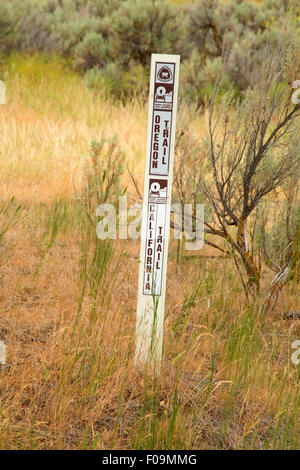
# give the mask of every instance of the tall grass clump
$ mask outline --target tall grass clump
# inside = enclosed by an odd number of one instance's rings
[[[16,226],[20,222],[22,215],[22,207],[20,204],[16,204],[14,196],[8,201],[0,203],[0,244],[3,239],[9,230]]]

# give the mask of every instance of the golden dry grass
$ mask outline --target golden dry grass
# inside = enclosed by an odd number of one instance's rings
[[[81,174],[82,165],[87,156],[91,140],[98,137],[103,133],[109,138],[117,134],[119,142],[128,155],[129,163],[142,173],[146,134],[145,124],[147,117],[146,109],[137,102],[126,106],[114,105],[104,100],[101,95],[86,88],[81,79],[70,71],[63,73],[64,66],[59,59],[54,59],[49,63],[41,65],[37,57],[28,60],[17,57],[16,64],[18,75],[14,76],[13,71],[6,73],[8,104],[0,108],[1,116],[1,154],[6,157],[0,159],[2,182],[6,195],[13,194],[23,199],[53,200],[58,197],[71,197],[74,191],[74,185]],[[13,74],[11,79],[9,73]]]
[[[86,88],[81,78],[71,72],[56,58],[45,64],[40,58],[14,57],[7,64],[8,104],[0,108],[1,164],[1,201],[14,196],[24,207],[22,221],[8,233],[1,243],[0,284],[0,337],[8,344],[7,365],[0,370],[0,449],[59,449],[164,448],[168,449],[207,448],[299,448],[299,369],[291,361],[291,342],[300,337],[300,323],[296,320],[284,321],[276,312],[265,318],[247,308],[232,260],[224,258],[185,259],[176,267],[174,245],[170,246],[164,340],[164,358],[161,376],[155,380],[146,374],[136,373],[133,364],[135,317],[139,243],[131,241],[114,241],[110,247],[104,243],[99,244],[100,262],[93,265],[96,242],[73,200],[74,185],[80,185],[83,165],[91,141],[103,131],[108,137],[116,134],[136,174],[142,178],[146,133],[146,107],[137,101],[124,105],[114,104]],[[66,204],[63,225],[53,245],[46,250],[54,204]],[[298,286],[291,283],[282,294],[277,311],[298,306]],[[96,294],[92,284],[100,271],[99,290]],[[195,121],[194,128],[201,129],[201,121]],[[80,292],[83,303],[79,309]]]

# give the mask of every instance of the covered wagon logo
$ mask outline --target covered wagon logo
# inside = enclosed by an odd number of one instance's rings
[[[172,80],[172,73],[170,69],[170,68],[165,65],[158,71],[157,76],[157,78],[162,81],[166,81],[165,82]]]

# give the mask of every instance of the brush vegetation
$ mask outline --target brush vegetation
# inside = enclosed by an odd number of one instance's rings
[[[299,4],[297,0],[264,0],[260,2],[233,0],[199,0],[195,2],[172,2],[164,0],[46,0],[39,2],[33,0],[2,0],[0,4],[0,54],[16,50],[23,52],[57,52],[67,58],[75,69],[83,73],[89,86],[106,89],[108,95],[123,98],[143,91],[147,94],[148,77],[151,52],[181,54],[181,93],[189,100],[204,104],[213,95],[214,83],[227,56],[222,92],[232,86],[237,96],[259,79],[259,70],[272,48],[287,47],[295,32],[299,30]]]

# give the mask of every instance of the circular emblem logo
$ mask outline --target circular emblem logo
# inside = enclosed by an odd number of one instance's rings
[[[172,80],[172,73],[170,68],[165,65],[164,66],[160,68],[157,74],[157,78],[162,81],[166,82]]]
[[[151,185],[151,192],[158,192],[160,189],[160,184],[157,182],[153,182]]]

